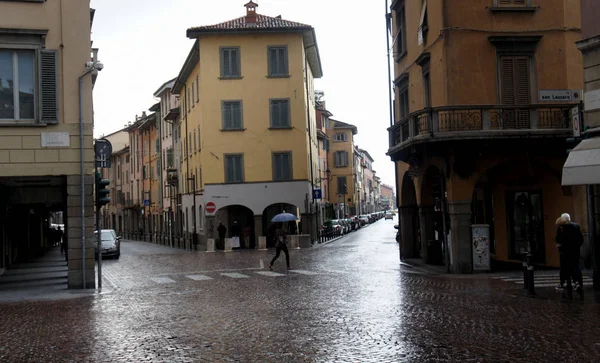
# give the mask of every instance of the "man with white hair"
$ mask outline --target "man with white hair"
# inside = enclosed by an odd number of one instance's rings
[[[582,277],[579,265],[580,255],[580,248],[583,243],[583,235],[578,224],[571,221],[571,217],[568,213],[564,213],[556,220],[557,230],[556,241],[560,256],[560,284],[556,289],[563,289],[566,281],[567,287],[571,291],[571,278],[575,284],[575,290],[579,293],[582,289]]]

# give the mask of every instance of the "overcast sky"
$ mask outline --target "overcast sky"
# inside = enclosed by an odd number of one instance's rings
[[[217,23],[245,15],[244,0],[92,0],[91,5],[96,11],[92,32],[94,47],[100,48],[99,57],[106,67],[99,75],[94,91],[95,123],[95,137],[118,130],[156,102],[152,94],[163,82],[177,76],[193,43],[186,35],[186,28]],[[355,139],[358,146],[368,151],[375,160],[374,168],[385,183],[394,186],[394,165],[385,154],[388,147],[389,105],[388,101],[385,26],[385,0],[360,1],[356,0],[255,0],[259,5],[257,12],[269,16],[282,15],[283,19],[309,24],[315,28],[323,67],[324,77],[316,81],[315,89],[324,91],[328,109],[334,114],[332,118],[356,125],[359,129]]]

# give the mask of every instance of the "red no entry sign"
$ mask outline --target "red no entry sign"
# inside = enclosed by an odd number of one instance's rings
[[[215,203],[211,202],[208,202],[205,207],[207,213],[214,213],[216,211],[216,207]]]

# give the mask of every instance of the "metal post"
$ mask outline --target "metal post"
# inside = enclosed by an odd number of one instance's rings
[[[98,269],[98,290],[102,290],[102,263],[101,240],[101,234],[100,217],[101,209],[96,200],[96,217],[97,243],[97,247]],[[95,168],[95,176],[98,172],[97,166]]]
[[[530,289],[529,288],[528,277],[527,260],[525,252],[522,257],[523,277],[524,285],[523,289],[526,290]]]
[[[526,257],[527,264],[528,286],[528,296],[532,296],[536,295],[535,291],[534,274],[534,267],[531,260],[532,256],[529,252]]]
[[[197,215],[196,196],[196,180],[195,182],[196,175],[192,175],[192,179],[193,185],[192,189],[193,193],[193,206],[194,210],[193,215],[193,238],[192,242],[194,245],[194,250],[197,250],[197,234],[196,219]]]
[[[599,267],[600,261],[600,252],[596,243],[596,236],[595,213],[594,187],[590,185],[586,186],[587,196],[587,201],[588,223],[588,241],[590,248],[593,276],[593,289],[596,291],[600,291],[600,271]]]

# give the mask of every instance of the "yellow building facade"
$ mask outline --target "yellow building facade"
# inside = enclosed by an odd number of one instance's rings
[[[321,77],[322,71],[314,29],[310,26],[256,13],[257,3],[246,3],[247,15],[221,24],[188,29],[187,35],[196,41],[173,87],[173,92],[181,97],[181,182],[184,228],[188,233],[197,234],[199,244],[215,237],[218,222],[222,222],[228,229],[228,234],[240,227],[247,232],[241,246],[254,247],[258,236],[265,235],[270,226],[268,222],[274,215],[283,211],[295,214],[301,219],[300,228],[304,234],[316,234],[316,223],[312,220],[316,209],[312,197],[313,186],[318,185],[318,145],[315,114],[314,79]]]
[[[328,162],[331,172],[329,200],[334,207],[337,218],[345,218],[345,216],[356,214],[355,210],[359,196],[354,194],[357,194],[355,180],[356,174],[354,138],[358,131],[356,126],[332,119],[330,119],[327,134],[329,138],[329,145]]]
[[[49,213],[61,212],[64,217],[64,239],[68,244],[68,288],[93,288],[95,284],[93,230],[94,223],[93,180],[93,117],[92,92],[94,80],[102,66],[97,60],[97,50],[91,50],[91,25],[95,14],[88,1],[65,0],[61,1],[0,1],[0,170],[0,209],[11,212],[0,215],[0,269],[7,268],[45,253],[49,232]],[[22,231],[28,231],[25,238]]]

